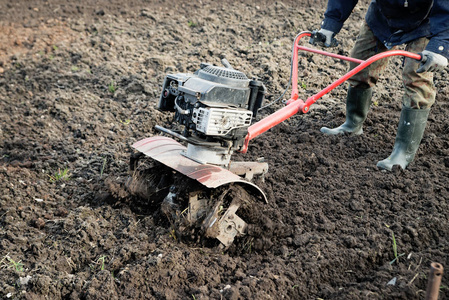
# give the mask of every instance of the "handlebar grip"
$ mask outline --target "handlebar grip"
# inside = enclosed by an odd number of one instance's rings
[[[420,54],[420,59],[417,61],[424,63],[427,61],[427,56],[423,55],[422,53],[418,53],[419,56]]]

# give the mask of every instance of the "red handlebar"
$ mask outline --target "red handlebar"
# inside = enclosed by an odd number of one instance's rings
[[[245,153],[247,152],[249,141],[259,135],[265,132],[299,112],[308,113],[310,106],[323,96],[371,64],[380,59],[392,56],[405,56],[419,61],[422,59],[421,55],[402,50],[392,50],[380,53],[371,57],[366,60],[361,60],[307,47],[299,46],[298,43],[303,36],[311,36],[312,32],[302,32],[295,38],[292,56],[292,89],[291,98],[287,101],[287,105],[283,108],[259,121],[249,127],[245,142],[240,152]],[[357,63],[359,63],[359,65],[331,84],[316,94],[310,97],[305,101],[298,99],[298,50],[307,51]]]

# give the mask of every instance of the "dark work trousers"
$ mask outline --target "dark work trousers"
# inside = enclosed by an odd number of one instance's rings
[[[403,106],[419,109],[423,109],[430,108],[435,101],[436,90],[433,81],[433,72],[416,73],[420,62],[410,58],[405,58],[403,67],[402,76],[404,89],[403,102]],[[351,57],[359,59],[365,60],[374,55],[388,50],[382,42],[377,39],[364,20],[361,29],[351,53]],[[375,86],[378,80],[380,75],[386,68],[389,58],[384,58],[372,64],[352,77],[348,80],[351,86],[359,88],[367,88]],[[424,37],[407,43],[405,50],[415,53],[422,52],[428,43],[428,39]],[[355,63],[350,63],[350,70],[358,65]]]

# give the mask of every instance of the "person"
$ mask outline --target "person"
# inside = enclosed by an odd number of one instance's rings
[[[378,168],[392,171],[393,165],[398,165],[404,170],[414,158],[423,136],[431,106],[435,101],[436,90],[433,81],[433,72],[441,71],[448,65],[449,51],[449,0],[372,0],[365,15],[364,20],[354,46],[350,53],[351,57],[365,60],[374,55],[394,48],[399,45],[406,44],[405,50],[421,54],[423,60],[419,61],[405,57],[402,75],[404,88],[401,113],[394,146],[391,155],[387,158],[376,163]],[[348,133],[358,135],[363,133],[362,125],[366,118],[371,103],[372,91],[381,73],[385,68],[388,62],[388,57],[374,63],[348,80],[349,86],[346,101],[346,120],[341,126],[332,129],[325,127],[321,128],[321,132],[328,135],[334,135]],[[329,0],[320,30],[314,31],[310,40],[311,44],[331,47],[337,44],[335,37],[338,33],[356,5],[358,0]],[[350,70],[358,64],[350,62]]]

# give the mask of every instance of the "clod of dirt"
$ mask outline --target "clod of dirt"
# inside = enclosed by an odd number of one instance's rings
[[[39,229],[40,229],[44,228],[45,224],[45,220],[41,218],[39,218],[34,221],[34,226]]]
[[[119,299],[116,289],[115,280],[110,271],[106,270],[102,270],[96,274],[92,280],[86,283],[83,289],[84,290],[83,294],[83,298],[87,300],[88,299]]]
[[[66,208],[62,207],[58,207],[55,212],[54,215],[60,217],[64,217],[68,215],[68,210]]]

